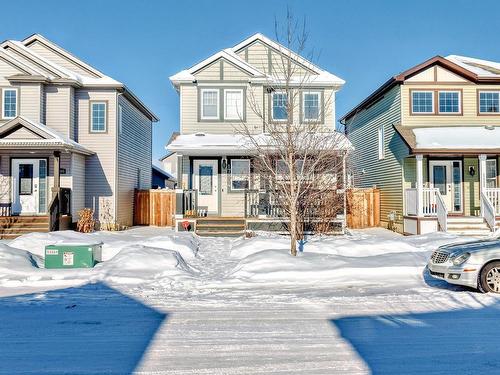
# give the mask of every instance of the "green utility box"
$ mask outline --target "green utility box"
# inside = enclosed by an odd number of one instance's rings
[[[45,247],[45,268],[49,269],[60,268],[92,268],[98,262],[102,261],[102,243],[87,244],[75,243],[62,243],[54,245],[49,245]]]

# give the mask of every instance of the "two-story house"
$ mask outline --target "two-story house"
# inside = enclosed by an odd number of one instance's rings
[[[354,161],[356,167],[353,175],[354,183],[361,187],[377,186],[381,191],[381,223],[394,225],[398,231],[410,234],[420,234],[439,230],[474,235],[486,234],[495,228],[500,211],[499,167],[500,143],[500,63],[453,55],[445,57],[437,56],[391,78],[341,119],[348,137],[356,149]]]
[[[59,215],[66,214],[75,222],[78,218],[77,212],[84,207],[93,208],[100,223],[132,225],[133,188],[149,188],[151,184],[152,122],[157,121],[156,117],[124,84],[109,77],[40,35],[33,35],[21,41],[8,40],[0,44],[0,133],[1,215],[11,219],[2,221],[3,235],[16,234],[16,230],[8,228],[13,223],[29,216],[33,221],[23,226],[28,230],[46,230],[45,222],[51,217],[50,229],[57,229]]]
[[[175,159],[178,188],[184,190],[183,207],[177,211],[178,223],[188,216],[196,215],[222,218],[229,225],[229,218],[239,218],[231,223],[237,233],[245,224],[249,229],[277,227],[272,207],[262,207],[263,201],[258,198],[261,189],[253,172],[251,151],[244,147],[244,136],[236,130],[241,123],[254,134],[265,134],[265,119],[280,121],[290,115],[302,121],[305,116],[318,116],[307,121],[323,121],[329,131],[335,132],[335,94],[345,84],[342,79],[318,67],[299,55],[261,34],[255,34],[231,48],[220,51],[193,66],[169,77],[180,97],[180,132],[173,135],[166,148],[170,153],[169,160]],[[289,114],[284,111],[284,93],[278,89],[280,77],[276,73],[275,65],[283,63],[283,59],[290,63],[296,75],[289,81],[296,82],[296,90],[301,90],[301,104],[293,109],[296,113]],[[197,220],[197,232],[203,233],[202,227],[216,233],[217,222],[204,220],[202,224]],[[259,106],[260,112],[255,110],[254,106]]]

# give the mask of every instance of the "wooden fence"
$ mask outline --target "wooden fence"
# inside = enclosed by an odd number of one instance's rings
[[[366,188],[368,189],[349,189],[347,192],[347,228],[360,229],[370,227],[376,227],[380,225],[380,189]]]
[[[169,190],[136,190],[134,197],[134,225],[170,226],[174,226],[175,204],[176,198],[175,191]]]

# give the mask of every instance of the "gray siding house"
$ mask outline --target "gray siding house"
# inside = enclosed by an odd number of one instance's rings
[[[124,84],[107,76],[42,36],[35,34],[21,41],[8,40],[0,44],[0,188],[1,216],[17,218],[30,217],[42,222],[44,218],[66,214],[71,215],[73,222],[77,220],[77,212],[85,207],[94,209],[98,222],[109,224],[132,225],[133,193],[135,188],[151,188],[152,123],[158,119]],[[4,228],[4,235],[13,234]]]

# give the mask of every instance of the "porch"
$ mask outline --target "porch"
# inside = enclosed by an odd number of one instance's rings
[[[453,232],[459,234],[478,235],[486,235],[495,230],[500,223],[500,195],[498,165],[498,154],[480,154],[476,155],[460,154],[441,154],[430,153],[419,154],[405,160],[404,167],[405,184],[404,195],[404,231],[408,234],[422,234],[436,231]]]

